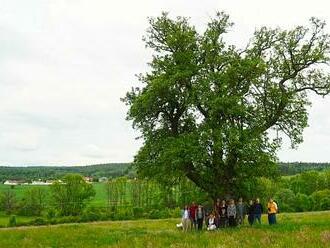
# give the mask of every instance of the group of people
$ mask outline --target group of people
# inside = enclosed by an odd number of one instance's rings
[[[247,216],[248,222],[251,225],[256,222],[261,223],[261,216],[264,211],[263,205],[260,203],[260,199],[256,197],[255,201],[250,200],[248,204],[244,203],[242,198],[239,199],[236,205],[233,199],[227,201],[218,199],[212,209],[205,208],[203,205],[193,202],[190,206],[186,205],[182,211],[182,222],[176,225],[186,231],[192,229],[203,230],[203,223],[205,223],[206,229],[210,231],[220,228],[231,227],[244,224],[245,217]],[[276,215],[278,212],[278,207],[276,202],[271,197],[267,204],[268,221],[270,225],[276,224]]]

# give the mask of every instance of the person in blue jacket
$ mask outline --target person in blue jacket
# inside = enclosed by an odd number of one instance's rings
[[[261,224],[261,216],[263,212],[263,207],[261,203],[260,204],[260,199],[258,198],[257,197],[254,205],[254,211],[255,221],[256,221],[260,222],[258,223]]]

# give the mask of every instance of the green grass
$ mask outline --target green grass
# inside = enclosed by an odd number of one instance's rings
[[[205,231],[184,233],[176,229],[175,225],[180,220],[176,219],[156,220],[147,220],[112,222],[103,222],[83,224],[75,224],[41,227],[27,227],[7,229],[0,229],[0,247],[86,247],[167,247],[199,247],[216,247],[220,248],[225,247],[263,247],[267,248],[272,247],[330,247],[330,212],[324,212],[285,214],[278,215],[278,225],[269,227],[266,223],[266,216],[263,217],[264,225],[251,227],[246,225],[239,228],[229,229],[212,232]]]
[[[92,201],[91,200],[90,205],[98,207],[106,207],[107,205],[107,196],[105,183],[93,183],[93,186],[96,192],[96,194]],[[15,186],[11,189],[11,186],[2,184],[0,184],[0,192],[10,189],[15,192],[17,199],[19,200],[23,198],[26,191],[33,188],[39,188],[43,189],[48,193],[50,193],[50,186],[30,185],[17,185]],[[46,199],[46,202],[48,202],[49,196],[48,194],[48,199]]]
[[[18,225],[30,222],[31,221],[36,218],[34,217],[18,216],[16,216],[16,221]],[[5,214],[0,212],[0,227],[6,227],[8,225],[10,216],[6,215]]]

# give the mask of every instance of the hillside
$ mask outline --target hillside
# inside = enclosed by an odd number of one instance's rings
[[[89,176],[97,178],[102,177],[113,178],[126,175],[127,177],[135,173],[130,167],[130,163],[110,163],[108,164],[102,164],[83,166],[40,166],[18,167],[8,167],[0,166],[0,182],[9,179],[20,179],[24,180],[45,179],[55,179],[60,178],[66,174],[71,173],[78,173],[85,176]]]

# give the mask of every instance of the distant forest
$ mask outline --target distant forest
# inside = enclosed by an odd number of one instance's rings
[[[111,163],[107,164],[102,164],[82,166],[36,166],[20,167],[0,166],[0,182],[2,182],[9,179],[14,180],[35,180],[58,179],[69,173],[76,173],[80,174],[84,176],[89,176],[97,179],[101,177],[114,178],[123,176],[134,177],[135,173],[133,168],[131,168],[130,163]]]
[[[101,177],[114,178],[124,176],[131,177],[129,178],[135,177],[136,174],[130,163],[110,163],[108,164],[102,164],[83,166],[38,166],[20,167],[16,167],[0,166],[0,182],[10,179],[21,180],[35,180],[39,179],[43,180],[50,179],[58,179],[69,173],[76,173],[80,174],[84,176],[89,176],[97,179]],[[293,175],[298,174],[304,171],[311,170],[322,171],[320,170],[330,169],[330,163],[311,163],[293,162],[291,163],[280,163],[279,166],[282,175]]]

